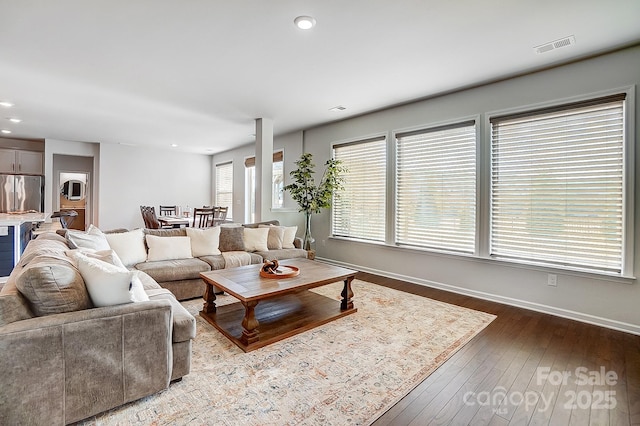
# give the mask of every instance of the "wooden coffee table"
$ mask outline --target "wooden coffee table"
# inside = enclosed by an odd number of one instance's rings
[[[306,259],[281,260],[280,264],[297,267],[300,271],[298,276],[281,279],[261,277],[259,273],[262,265],[252,265],[206,272],[200,274],[206,285],[204,297],[205,301],[200,315],[243,350],[248,352],[353,313],[357,311],[352,302],[353,292],[351,287],[356,271]],[[309,289],[344,280],[344,285],[340,300],[329,298],[310,291]],[[214,286],[238,299],[238,303],[216,307],[215,300]]]

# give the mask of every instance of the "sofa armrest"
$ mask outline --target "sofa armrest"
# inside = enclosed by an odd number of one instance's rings
[[[172,325],[172,309],[168,299],[84,310],[23,320],[0,327],[0,375],[4,384],[0,388],[0,424],[64,424],[71,423],[164,389],[168,386],[171,375],[172,357],[171,335]]]

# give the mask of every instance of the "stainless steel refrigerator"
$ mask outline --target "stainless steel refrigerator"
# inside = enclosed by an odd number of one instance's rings
[[[14,175],[0,174],[0,213],[13,212],[24,212],[31,211],[42,212],[44,208],[44,176],[18,175]]]

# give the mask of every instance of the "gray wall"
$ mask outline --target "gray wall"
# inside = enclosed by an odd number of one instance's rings
[[[635,279],[627,280],[520,265],[494,260],[443,254],[330,238],[330,214],[327,212],[314,216],[312,224],[313,234],[317,241],[317,255],[355,268],[418,283],[442,288],[625,330],[640,334],[640,288]],[[360,138],[375,134],[390,134],[395,130],[479,115],[484,124],[486,113],[561,100],[603,91],[640,84],[640,46],[635,46],[621,51],[524,76],[385,110],[304,131],[304,150],[313,154],[318,164],[322,164],[330,156],[332,143]],[[559,274],[557,287],[546,286],[548,272]],[[635,143],[640,125],[640,112],[635,109],[636,128]],[[636,249],[635,272],[640,273],[639,249]],[[635,177],[635,200],[640,199],[638,177]],[[637,231],[633,241],[637,248],[639,241]],[[640,225],[638,212],[635,208],[635,221]],[[640,151],[636,147],[636,163]],[[483,143],[487,142],[483,132]]]

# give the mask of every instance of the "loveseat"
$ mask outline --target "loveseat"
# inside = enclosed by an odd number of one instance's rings
[[[43,233],[29,243],[0,293],[0,425],[61,425],[74,422],[165,389],[170,383],[189,373],[191,360],[191,343],[195,336],[195,319],[170,293],[143,271],[130,271],[118,265],[113,251],[99,252],[71,250],[66,239],[55,233]],[[107,302],[97,296],[109,298],[116,294],[127,299],[124,303],[102,306]],[[112,281],[103,278],[112,273],[118,277],[110,288]],[[88,278],[87,268],[101,279]],[[102,269],[91,270],[98,263]]]
[[[147,273],[162,287],[171,291],[179,301],[204,296],[205,285],[199,274],[203,272],[248,264],[259,264],[266,260],[279,260],[293,258],[307,258],[307,252],[301,248],[301,239],[295,237],[296,227],[281,227],[276,220],[237,226],[225,226],[200,230],[187,228],[165,229],[143,229],[145,252],[140,252],[136,263],[127,266]],[[155,247],[150,247],[149,237],[182,237],[182,242],[187,237],[191,238],[191,253],[186,247],[180,251],[178,239],[164,241],[155,239],[154,243],[162,247],[159,254],[152,253]],[[213,242],[213,246],[196,249],[195,236],[200,233],[204,234],[200,237]],[[265,241],[249,241],[248,233],[256,233],[244,229],[266,231],[259,236]],[[291,232],[289,237],[284,237],[285,228]],[[131,242],[122,245],[131,249]],[[107,235],[112,244],[115,237]]]

